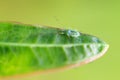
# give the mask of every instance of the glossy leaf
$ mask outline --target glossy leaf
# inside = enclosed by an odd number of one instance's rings
[[[38,71],[42,71],[59,68],[64,67],[76,66],[84,64],[92,61],[96,59],[104,54],[108,47],[108,46],[105,42],[94,36],[89,35],[81,33],[77,31],[71,30],[48,27],[42,26],[37,26],[22,24],[6,22],[0,22],[0,76],[7,76],[19,74],[28,73]]]

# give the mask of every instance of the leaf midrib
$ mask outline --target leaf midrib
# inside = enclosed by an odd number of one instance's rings
[[[8,43],[0,42],[0,47],[1,45],[4,46],[2,45],[7,46],[17,46],[30,47],[64,47],[62,46],[67,47],[75,46],[86,45],[104,45],[104,46],[109,44],[101,43],[82,43],[76,44],[78,43],[72,44],[74,43],[66,44],[37,44],[23,43]]]

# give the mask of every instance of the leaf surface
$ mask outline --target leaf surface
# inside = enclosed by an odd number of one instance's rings
[[[63,29],[49,27],[41,26],[37,26],[22,24],[13,23],[9,22],[0,22],[0,76],[7,76],[25,73],[34,72],[39,70],[40,71],[48,70],[52,69],[59,68],[71,65],[73,66],[78,65],[82,65],[82,64],[90,62],[96,59],[104,54],[108,47],[108,46],[105,42],[94,36],[93,36],[78,32],[78,31]]]

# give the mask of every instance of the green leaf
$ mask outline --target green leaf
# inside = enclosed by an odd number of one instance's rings
[[[88,63],[98,58],[104,54],[108,47],[108,46],[105,42],[94,36],[89,35],[85,34],[79,32],[74,30],[54,28],[50,27],[42,26],[37,26],[22,24],[7,22],[0,22],[0,76],[8,76],[12,75],[28,73],[32,72],[43,71],[54,69],[63,68],[68,68],[77,66]]]

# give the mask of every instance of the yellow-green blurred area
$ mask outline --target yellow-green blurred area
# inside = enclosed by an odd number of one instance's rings
[[[120,43],[120,1],[114,0],[0,0],[0,21],[13,21],[20,22],[28,24],[39,24],[64,28],[68,28],[78,30],[85,33],[90,34],[97,36],[103,40],[105,40],[110,46],[110,47],[107,53],[101,58],[89,64],[79,67],[65,71],[51,73],[49,74],[41,74],[37,76],[32,77],[30,76],[24,79],[15,79],[18,80],[120,80],[120,49],[119,51]]]

